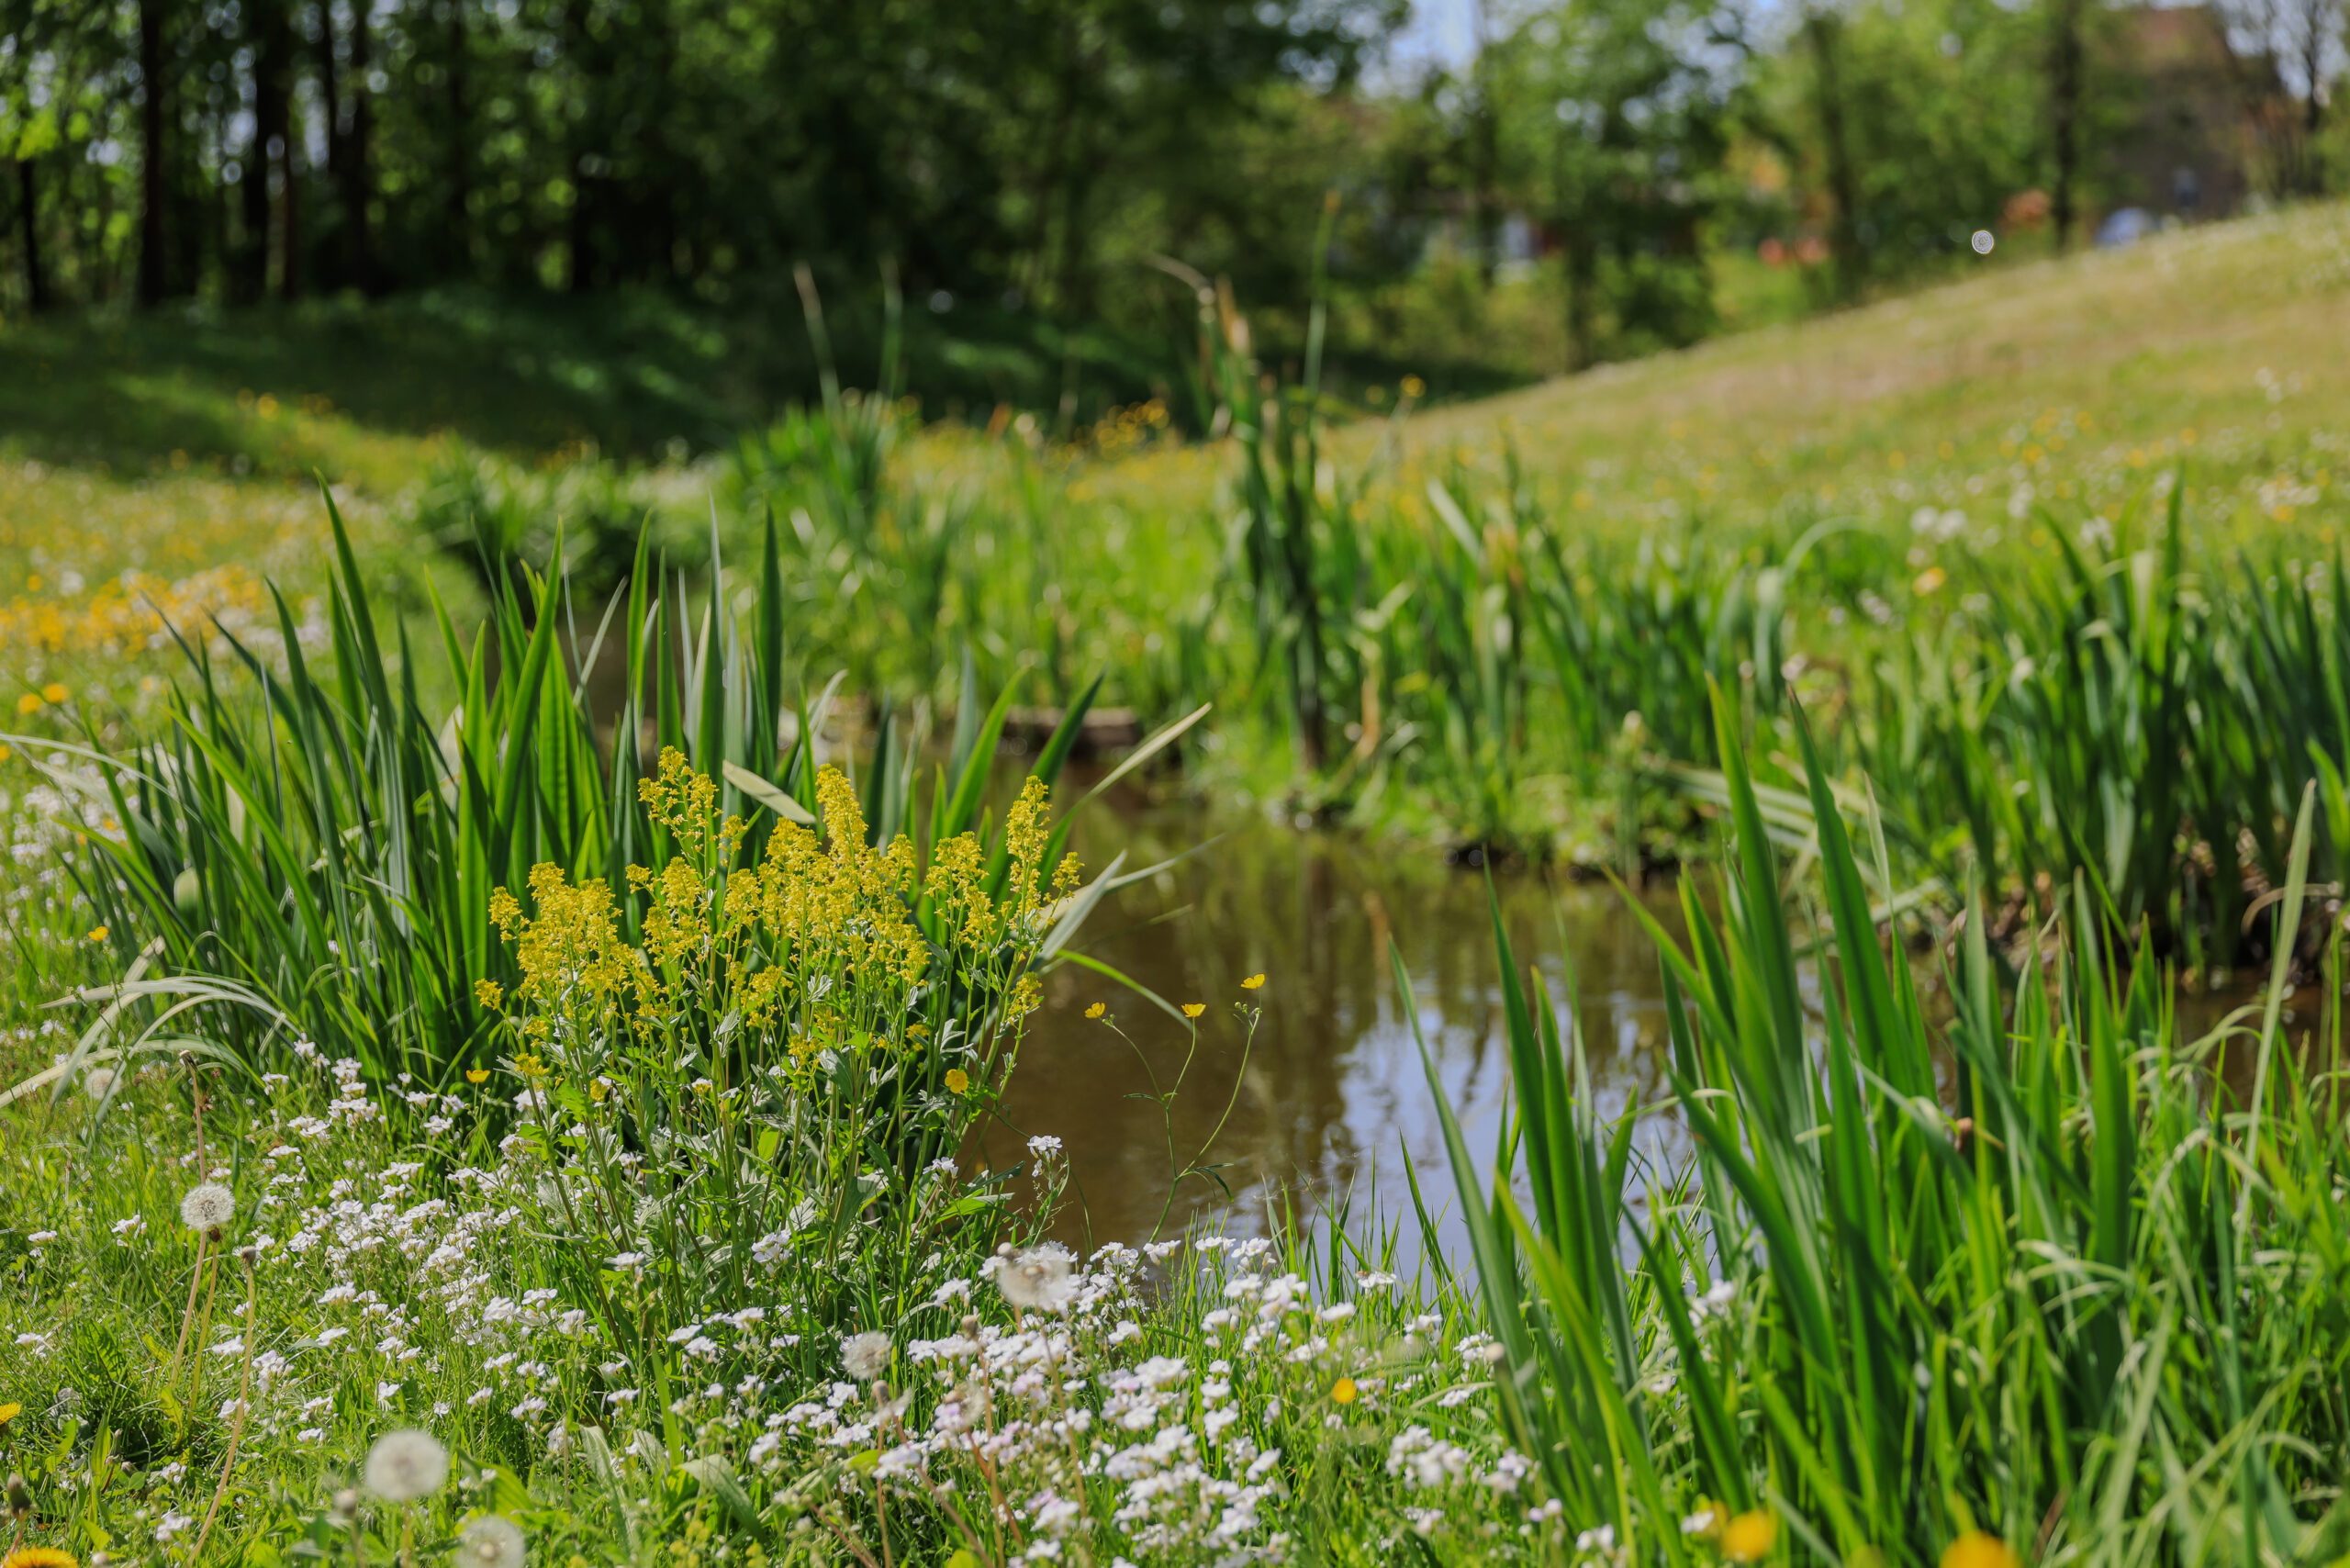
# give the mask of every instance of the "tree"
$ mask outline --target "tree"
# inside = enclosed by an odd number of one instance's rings
[[[1712,325],[1711,290],[1700,230],[1719,200],[1729,109],[1746,52],[1745,41],[1724,13],[1697,13],[1676,0],[1574,0],[1525,20],[1495,51],[1491,75],[1500,100],[1508,189],[1539,217],[1561,252],[1570,353],[1578,368],[1609,354],[1694,341]]]

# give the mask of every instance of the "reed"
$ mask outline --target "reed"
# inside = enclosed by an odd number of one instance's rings
[[[1711,1561],[1728,1528],[1831,1560],[1932,1562],[1968,1531],[1989,1534],[2029,1561],[2100,1562],[2322,1557],[2343,1531],[2332,1482],[2350,1433],[2338,1395],[2344,1354],[2328,1328],[2350,1266],[2322,1198],[2345,1181],[2341,1076],[2313,1036],[2279,1028],[2289,965],[2277,954],[2265,1001],[2199,1040],[2183,1032],[2156,965],[2121,963],[2108,914],[2081,878],[2062,897],[2064,945],[2006,985],[1977,911],[1947,969],[1948,1009],[1930,1005],[1868,900],[1860,860],[1883,841],[1868,820],[1860,848],[1816,747],[1797,730],[1817,832],[1819,959],[1780,900],[1782,867],[1729,708],[1717,720],[1732,827],[1713,900],[1685,887],[1688,947],[1654,930],[1668,989],[1672,1096],[1608,1118],[1595,1104],[1582,1041],[1559,1025],[1538,972],[1505,990],[1517,1108],[1489,1169],[1479,1166],[1436,1092],[1486,1313],[1505,1351],[1496,1382],[1508,1428],[1555,1489],[1645,1561]],[[1633,1154],[1642,1124],[1667,1114],[1686,1126],[1692,1159],[1677,1171],[1652,1169]],[[2306,896],[2313,808],[2305,795],[2293,833],[2283,918],[2290,928]]]

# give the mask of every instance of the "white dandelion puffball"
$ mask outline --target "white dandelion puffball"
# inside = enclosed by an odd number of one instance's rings
[[[1074,1300],[1078,1287],[1071,1254],[1056,1244],[1048,1243],[1015,1253],[996,1272],[996,1283],[1007,1301],[1014,1307],[1057,1313],[1066,1311]]]
[[[521,1568],[526,1557],[526,1540],[521,1529],[503,1516],[484,1516],[468,1522],[459,1533],[455,1562],[463,1568]]]
[[[841,1353],[844,1368],[852,1378],[859,1382],[869,1382],[888,1370],[893,1348],[887,1335],[874,1331],[867,1331],[845,1338],[842,1344]]]
[[[93,1101],[104,1101],[113,1090],[118,1076],[114,1069],[102,1067],[92,1070],[84,1076],[84,1084],[86,1094]]]
[[[387,1501],[402,1504],[435,1495],[445,1484],[450,1468],[446,1449],[427,1432],[403,1428],[387,1434],[373,1444],[365,1462],[364,1476],[367,1489]]]
[[[195,1230],[210,1230],[227,1226],[234,1216],[236,1203],[233,1193],[226,1185],[207,1182],[190,1190],[181,1200],[179,1212],[184,1224]]]

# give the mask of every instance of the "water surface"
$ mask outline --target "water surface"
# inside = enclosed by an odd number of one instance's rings
[[[1415,1230],[1407,1163],[1432,1212],[1450,1208],[1452,1185],[1427,1081],[1393,974],[1390,943],[1400,954],[1443,1088],[1483,1166],[1489,1164],[1506,1091],[1505,1035],[1485,874],[1448,866],[1436,853],[1183,810],[1095,815],[1080,848],[1090,875],[1122,847],[1136,868],[1216,838],[1187,861],[1114,894],[1091,918],[1077,948],[1176,1004],[1203,1002],[1195,1051],[1185,1025],[1116,981],[1071,963],[1055,971],[1031,1025],[998,1125],[983,1130],[972,1152],[999,1168],[1024,1156],[1024,1138],[1041,1132],[1061,1138],[1075,1188],[1057,1228],[1072,1244],[1173,1234],[1194,1219],[1259,1229],[1269,1199],[1348,1205],[1357,1232],[1379,1216]],[[1662,1001],[1652,945],[1616,889],[1516,872],[1493,880],[1520,964],[1539,967],[1563,1024],[1572,1006],[1580,1015],[1603,1115],[1664,1093]],[[1659,1120],[1641,1124],[1649,1150],[1670,1162],[1676,1130]],[[1674,897],[1663,889],[1642,895],[1669,929],[1680,929]],[[1172,1174],[1195,1161],[1219,1166],[1214,1178],[1192,1176],[1169,1197]],[[1242,1006],[1260,1012],[1252,1043]],[[1094,1002],[1106,1004],[1107,1022],[1084,1016]],[[1164,1114],[1153,1092],[1175,1092]]]

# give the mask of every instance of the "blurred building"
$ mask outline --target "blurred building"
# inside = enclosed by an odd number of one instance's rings
[[[2139,207],[2153,218],[2195,221],[2228,216],[2241,210],[2252,194],[2257,126],[2262,108],[2280,95],[2268,61],[2240,55],[2231,44],[2225,17],[2212,6],[2136,6],[2118,17],[2115,64],[2140,88],[2134,122],[2120,129],[2112,143],[2112,207]]]

